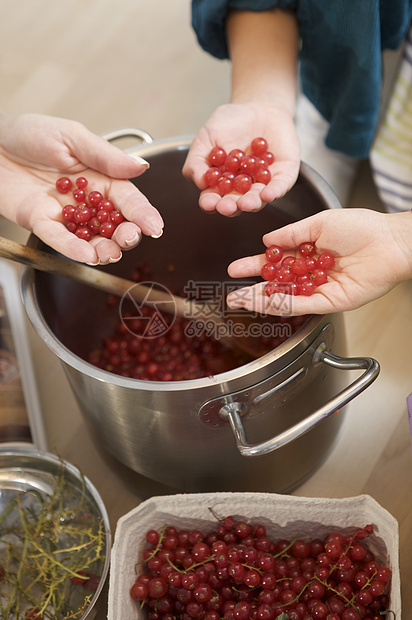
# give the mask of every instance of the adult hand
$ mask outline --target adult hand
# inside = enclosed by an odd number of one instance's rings
[[[346,209],[327,210],[269,233],[263,237],[264,246],[278,245],[293,254],[301,242],[310,241],[316,244],[318,252],[331,251],[335,257],[335,265],[326,283],[318,287],[315,293],[308,297],[302,295],[292,296],[278,293],[270,297],[265,296],[265,282],[234,291],[226,298],[230,308],[243,308],[265,314],[284,315],[324,314],[352,310],[384,295],[397,284],[412,277],[412,213],[384,214],[367,209]],[[263,254],[237,260],[229,265],[228,272],[231,277],[240,278],[258,275],[266,260]]]
[[[147,170],[148,164],[127,154],[75,121],[34,114],[25,114],[12,119],[5,119],[0,122],[0,213],[35,234],[47,244],[71,259],[92,264],[114,262],[120,259],[122,250],[130,249],[140,241],[142,234],[160,236],[163,229],[163,221],[159,213],[146,198],[128,179],[138,177]],[[80,175],[88,178],[88,191],[97,190],[111,199],[127,220],[118,225],[111,240],[96,235],[90,242],[78,238],[64,226],[61,214],[62,208],[67,202],[67,196],[56,191],[55,182],[60,176],[68,176],[74,180]]]
[[[300,163],[300,153],[299,144],[293,120],[288,109],[263,102],[250,102],[226,104],[217,109],[197,134],[192,144],[183,168],[184,176],[195,183],[201,191],[199,206],[207,212],[216,211],[227,216],[233,216],[242,211],[258,211],[267,203],[283,196],[294,184],[298,175]],[[263,137],[268,141],[269,147],[275,158],[274,163],[269,167],[272,177],[268,185],[254,183],[249,191],[242,195],[235,191],[222,197],[215,189],[207,187],[204,176],[209,166],[208,156],[213,146],[220,146],[228,153],[236,147],[246,151],[255,137]]]

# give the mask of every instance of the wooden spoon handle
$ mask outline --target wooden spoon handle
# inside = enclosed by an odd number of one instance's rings
[[[129,295],[135,300],[141,303],[149,302],[161,305],[164,311],[189,318],[194,316],[198,320],[205,320],[203,306],[163,291],[148,287],[80,263],[74,262],[40,250],[29,247],[0,236],[0,257],[15,261],[41,271],[68,278],[118,296]],[[214,321],[220,323],[222,319],[216,316],[207,316],[207,320]]]
[[[150,288],[140,284],[76,262],[0,237],[0,257],[20,263],[41,271],[68,278],[81,283],[120,297],[126,294],[139,303],[153,303],[157,305],[162,305],[162,311],[210,324],[213,322],[215,326],[225,323],[224,319],[218,314],[210,312],[210,307],[206,314],[202,305],[154,288]],[[257,353],[250,349],[248,338],[234,337],[223,332],[219,339],[230,348],[243,351],[254,359]]]

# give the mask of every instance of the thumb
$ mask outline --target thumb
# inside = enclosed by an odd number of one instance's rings
[[[294,249],[304,242],[311,241],[315,243],[319,236],[321,229],[320,214],[316,214],[273,231],[263,236],[263,243],[268,247],[272,245],[278,245],[285,250]]]

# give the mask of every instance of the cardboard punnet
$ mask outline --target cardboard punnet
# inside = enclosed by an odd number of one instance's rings
[[[398,524],[394,517],[371,497],[367,495],[341,499],[311,498],[265,493],[222,493],[180,494],[150,498],[119,519],[116,529],[111,559],[109,590],[108,620],[139,620],[145,618],[145,614],[131,598],[129,592],[136,578],[135,567],[142,559],[142,554],[145,547],[145,534],[150,529],[160,529],[165,525],[173,525],[180,529],[194,528],[206,532],[212,529],[214,518],[210,508],[221,517],[229,515],[241,517],[253,523],[263,523],[267,529],[268,536],[277,539],[311,538],[322,537],[334,530],[351,534],[355,528],[373,524],[375,533],[368,539],[368,546],[376,555],[378,559],[391,567],[392,575],[390,609],[396,613],[396,620],[401,620],[400,576],[399,571],[399,537]]]

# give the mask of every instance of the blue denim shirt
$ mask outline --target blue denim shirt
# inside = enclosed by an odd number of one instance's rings
[[[302,90],[330,125],[326,140],[327,146],[353,157],[364,158],[368,156],[375,133],[379,116],[382,79],[382,50],[387,49],[397,49],[405,37],[412,18],[412,0],[192,0],[192,23],[200,45],[208,52],[218,58],[224,59],[229,57],[225,31],[225,20],[227,12],[232,9],[262,11],[277,7],[294,11],[298,20],[301,40],[300,59],[300,73]]]

